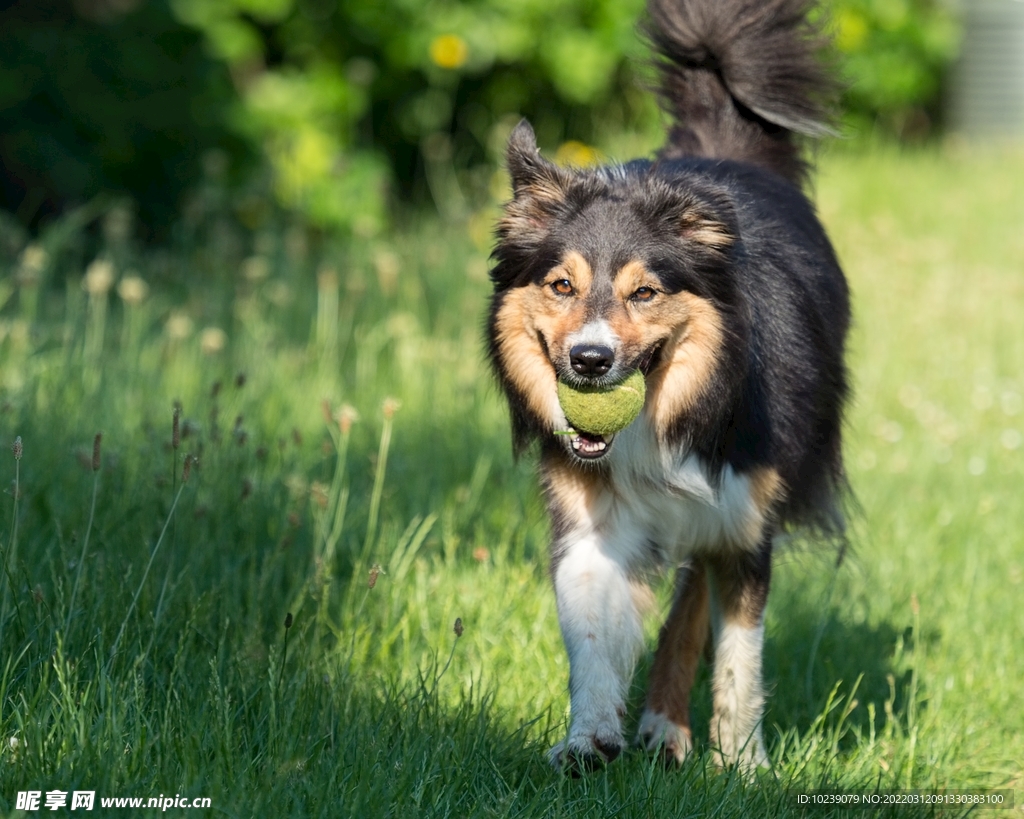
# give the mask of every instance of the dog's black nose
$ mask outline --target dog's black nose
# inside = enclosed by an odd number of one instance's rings
[[[600,376],[606,374],[611,368],[614,362],[614,351],[608,347],[597,345],[576,345],[570,351],[570,361],[572,369],[579,375],[590,376]]]

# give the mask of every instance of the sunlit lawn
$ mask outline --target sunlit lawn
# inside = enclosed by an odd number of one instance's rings
[[[327,268],[294,231],[268,231],[251,247],[232,237],[213,212],[169,253],[141,255],[107,231],[116,274],[135,269],[151,286],[141,301],[126,287],[105,289],[100,269],[82,289],[83,264],[55,232],[34,280],[13,260],[0,285],[0,467],[6,489],[0,520],[5,575],[0,578],[0,806],[13,811],[17,791],[94,790],[99,796],[210,796],[217,816],[512,816],[799,815],[794,794],[811,788],[1024,788],[1024,715],[1019,698],[1024,669],[1024,330],[1024,153],[950,151],[825,156],[815,196],[854,288],[856,319],[850,358],[856,392],[848,423],[847,459],[858,503],[850,552],[837,569],[835,552],[795,546],[779,556],[767,627],[766,679],[772,693],[765,724],[775,771],[754,784],[714,771],[702,750],[681,770],[666,771],[637,753],[579,781],[549,771],[543,754],[565,728],[567,667],[546,572],[546,525],[529,458],[513,463],[506,415],[485,363],[480,334],[488,287],[486,220],[447,226],[426,218],[328,257]],[[710,706],[706,675],[700,676],[695,708],[698,733],[706,735]],[[92,471],[94,434],[103,432],[100,470]],[[174,402],[180,402],[177,448],[171,438]]]

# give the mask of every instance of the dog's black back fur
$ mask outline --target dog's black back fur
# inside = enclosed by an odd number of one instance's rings
[[[725,460],[739,467],[759,462],[774,464],[787,484],[788,503],[780,512],[784,522],[796,522],[833,532],[842,525],[835,497],[844,487],[841,447],[842,410],[848,393],[843,350],[849,323],[849,297],[845,281],[829,241],[806,197],[792,186],[804,185],[809,170],[799,137],[827,135],[836,84],[820,60],[824,38],[809,20],[810,0],[649,0],[645,31],[659,57],[661,102],[675,122],[659,155],[657,173],[670,177],[696,171],[724,186],[734,206],[741,245],[734,260],[750,331],[749,355],[760,360],[747,362],[745,383],[730,428],[736,439],[725,443]],[[726,160],[714,163],[696,162],[690,156]]]

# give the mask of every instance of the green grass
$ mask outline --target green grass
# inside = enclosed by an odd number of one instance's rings
[[[506,414],[483,359],[481,328],[487,293],[485,219],[460,227],[425,221],[330,257],[339,277],[317,275],[312,252],[289,234],[269,232],[257,242],[261,262],[238,263],[250,251],[216,224],[208,237],[184,236],[174,254],[140,255],[114,239],[105,252],[149,278],[152,293],[139,304],[81,290],[81,264],[65,249],[80,234],[50,235],[52,260],[34,286],[13,262],[0,282],[0,453],[21,436],[25,454],[0,456],[4,494],[0,514],[0,810],[12,813],[18,790],[95,790],[99,796],[208,795],[216,816],[798,816],[794,793],[813,788],[1015,788],[1024,802],[1024,714],[1018,702],[1024,671],[1024,510],[1019,498],[1024,470],[1024,233],[1024,154],[950,151],[826,156],[816,187],[821,210],[853,285],[856,315],[850,359],[857,389],[848,424],[847,460],[859,504],[850,553],[837,569],[833,552],[795,546],[779,555],[767,624],[768,744],[776,772],[753,783],[714,770],[703,748],[680,770],[667,770],[635,753],[580,781],[555,775],[543,754],[565,731],[567,667],[546,572],[546,524],[530,461],[512,462]],[[695,698],[696,731],[706,736],[710,705],[707,676],[700,675]],[[346,433],[336,419],[343,404],[360,416]],[[179,447],[171,445],[174,402],[182,406]],[[92,470],[93,437],[102,430],[102,468]],[[227,346],[218,352],[209,333],[208,326],[226,331]],[[183,269],[199,284],[186,291],[172,274]],[[186,452],[199,458],[182,484]],[[634,695],[642,703],[642,667]]]

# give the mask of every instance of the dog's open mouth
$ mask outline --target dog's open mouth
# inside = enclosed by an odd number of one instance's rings
[[[570,444],[573,452],[577,457],[586,460],[592,460],[601,459],[609,450],[615,434],[604,436],[575,430],[569,433]]]

